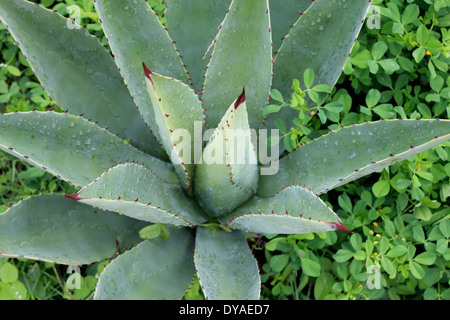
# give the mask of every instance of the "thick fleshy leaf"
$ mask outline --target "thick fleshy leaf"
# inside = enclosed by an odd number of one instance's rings
[[[226,217],[220,219],[225,225],[233,229],[239,229],[246,232],[267,233],[290,234],[297,234],[321,232],[339,230],[348,231],[338,217],[320,198],[302,186],[291,186],[284,189],[274,196],[265,198],[255,196],[234,212]]]
[[[96,0],[94,3],[104,30],[118,66],[131,93],[145,121],[157,137],[161,141],[151,101],[148,97],[146,83],[141,61],[145,61],[147,65],[152,71],[187,82],[189,81],[188,76],[173,42],[160,22],[157,16],[146,1],[140,1],[124,0],[120,1]]]
[[[192,79],[193,86],[198,94],[202,91],[203,77],[208,61],[204,56],[217,33],[217,28],[223,20],[232,0],[204,0],[200,1],[196,0],[186,0],[182,1],[174,0],[165,0],[166,9],[165,16],[167,21],[167,25],[170,35],[176,43],[176,46],[183,58]],[[155,71],[162,74],[166,74],[159,71],[155,69]]]
[[[203,152],[202,163],[197,165],[195,181],[195,194],[199,202],[210,215],[217,217],[228,213],[247,200],[255,193],[258,186],[259,171],[256,154],[248,119],[245,97],[244,92],[229,108],[211,137]]]
[[[251,252],[243,232],[236,230],[231,232],[227,232],[222,230],[211,230],[207,228],[199,227],[197,233],[195,242],[194,261],[200,283],[206,298],[210,300],[257,300],[260,296],[260,288],[261,282],[257,262]]]
[[[273,42],[273,48],[276,52],[280,47],[284,38],[288,33],[290,29],[298,19],[300,14],[302,14],[312,5],[313,1],[309,0],[270,0],[270,17],[272,26]]]
[[[115,259],[106,267],[100,277],[94,297],[95,300],[173,300],[182,298],[189,286],[195,271],[192,256],[194,241],[194,237],[190,231],[185,229],[169,229],[169,235],[167,239],[158,238],[144,241],[134,248],[126,252]]]
[[[302,146],[298,149],[280,160],[278,173],[261,177],[258,194],[264,196],[273,195],[287,185],[300,183],[318,194],[322,193],[408,158],[432,147],[440,144],[450,139],[450,120],[438,120],[383,120],[355,125],[352,125],[330,133]]]
[[[138,233],[147,223],[114,213],[93,208],[56,194],[48,195],[34,196],[18,203],[0,215],[0,253],[7,256],[22,257],[72,265],[88,264],[112,257],[119,249],[128,247],[135,244],[140,240]]]
[[[303,74],[306,69],[311,68],[315,71],[315,84],[327,84],[333,87],[340,74],[362,26],[364,18],[370,5],[370,1],[358,1],[354,3],[342,1],[316,0],[303,15],[301,15],[284,40],[282,45],[275,58],[273,86],[288,95],[293,79],[303,80]]]
[[[83,203],[96,207],[120,213],[136,219],[152,222],[166,223],[177,226],[194,226],[205,221],[202,210],[195,201],[184,193],[181,186],[167,183],[163,181],[151,170],[142,165],[138,164],[129,163],[116,166],[108,170],[101,176],[74,195],[69,196]]]
[[[214,47],[205,77],[203,96],[206,118],[206,127],[215,129],[230,105],[241,92],[244,86],[246,90],[247,106],[249,115],[250,127],[255,129],[259,128],[263,120],[263,109],[268,100],[272,76],[272,53],[270,25],[270,17],[268,7],[268,0],[234,0],[215,40]]]
[[[316,0],[298,20],[285,38],[275,57],[273,69],[274,70],[273,87],[280,90],[284,97],[290,97],[293,79],[298,79],[304,89],[303,76],[306,69],[311,68],[315,71],[314,84],[326,84],[333,87],[339,78],[361,28],[366,14],[371,3],[370,1],[342,1]],[[292,126],[292,119],[298,116],[298,111],[291,108],[284,108],[278,113],[271,114],[265,122],[268,128],[276,128],[274,119],[282,119],[288,127]]]
[[[203,117],[203,110],[200,102],[192,89],[188,86],[180,81],[153,73],[144,65],[145,75],[147,79],[147,88],[154,110],[156,124],[157,124],[162,143],[171,160],[184,188],[185,188],[188,194],[193,195],[193,181],[195,169],[195,165],[201,156]],[[200,150],[195,150],[197,145]]]
[[[119,162],[134,161],[142,163],[151,168],[163,179],[172,183],[180,183],[171,164],[160,160],[144,153],[96,124],[81,117],[64,113],[31,111],[33,112],[19,112],[0,115],[0,149],[42,168],[60,178],[78,186],[84,186],[99,176],[106,170]]]
[[[164,151],[146,126],[135,105],[109,52],[92,36],[84,29],[58,14],[33,3],[21,0],[0,0],[0,18],[16,40],[28,61],[42,84],[50,95],[60,107],[76,115],[83,114],[86,119],[98,121],[100,126],[109,127],[112,132],[117,133],[120,137],[129,139],[137,146],[152,155],[167,159]]]

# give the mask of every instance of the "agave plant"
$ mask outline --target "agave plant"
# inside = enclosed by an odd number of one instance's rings
[[[181,299],[196,273],[207,299],[258,299],[260,295],[260,276],[257,262],[248,246],[246,235],[272,233],[284,234],[347,230],[337,215],[318,196],[324,192],[395,163],[450,139],[450,122],[446,120],[383,120],[341,128],[306,144],[282,158],[275,157],[278,171],[264,171],[274,163],[262,162],[265,138],[254,139],[253,131],[274,129],[272,119],[264,119],[262,110],[268,102],[271,85],[285,91],[293,80],[309,68],[315,70],[315,82],[334,86],[351,50],[371,1],[327,0],[221,0],[166,0],[167,29],[144,0],[94,1],[112,53],[84,30],[58,14],[24,0],[0,0],[0,17],[18,43],[39,80],[54,100],[65,112],[18,112],[0,115],[0,146],[2,150],[41,168],[78,188],[78,192],[70,195],[51,194],[30,197],[13,206],[0,216],[0,251],[3,255],[24,257],[71,265],[82,265],[113,258],[100,277],[94,297],[98,299]],[[142,240],[138,231],[162,224],[166,226],[170,236]],[[287,109],[280,117],[290,119],[296,115]]]

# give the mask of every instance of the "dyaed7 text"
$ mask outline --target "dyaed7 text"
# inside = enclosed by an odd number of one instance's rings
[[[253,305],[250,304],[246,305],[244,304],[240,305],[238,304],[234,305],[230,305],[227,304],[223,305],[223,314],[238,315],[263,315],[267,314],[269,307],[269,305],[261,305],[257,304]]]
[[[179,309],[179,314],[184,315],[204,315],[208,318],[215,313],[226,315],[266,315],[269,309],[269,305],[249,304],[224,304],[221,308],[212,306],[193,306],[188,304]]]

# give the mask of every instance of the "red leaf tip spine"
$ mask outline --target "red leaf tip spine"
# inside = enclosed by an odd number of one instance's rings
[[[245,88],[244,86],[243,91],[236,101],[234,105],[234,109],[237,110],[237,109],[241,104],[245,102],[246,99],[245,94]]]
[[[78,194],[69,194],[71,195],[66,195],[63,197],[69,198],[73,200],[78,201],[82,199],[82,198],[79,197]]]

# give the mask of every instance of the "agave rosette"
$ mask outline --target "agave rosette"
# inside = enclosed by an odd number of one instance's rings
[[[0,216],[0,251],[2,255],[24,257],[72,265],[83,265],[114,257],[101,275],[95,294],[95,299],[181,299],[196,273],[207,299],[259,299],[260,277],[258,265],[246,241],[246,233],[275,233],[284,234],[347,230],[337,215],[318,197],[321,193],[390,165],[448,140],[450,136],[449,120],[385,120],[346,127],[319,138],[276,161],[279,169],[273,174],[261,174],[263,168],[271,164],[258,162],[260,148],[248,132],[274,128],[272,119],[264,119],[262,110],[267,103],[271,86],[287,90],[292,80],[309,68],[315,70],[315,83],[336,84],[372,1],[321,0],[279,1],[257,0],[166,0],[166,29],[146,1],[94,1],[112,54],[82,27],[67,27],[72,22],[56,13],[24,0],[0,0],[0,18],[14,37],[43,86],[64,112],[19,112],[0,115],[0,148],[80,188],[76,194],[32,196],[13,206]],[[143,240],[139,236],[139,230],[154,223],[166,224],[170,237]],[[239,130],[247,148],[236,148],[228,142],[236,138],[231,130]],[[295,111],[288,108],[278,115],[286,120],[295,117]],[[209,129],[211,135],[205,142],[203,134]],[[242,155],[243,162],[232,161]]]

